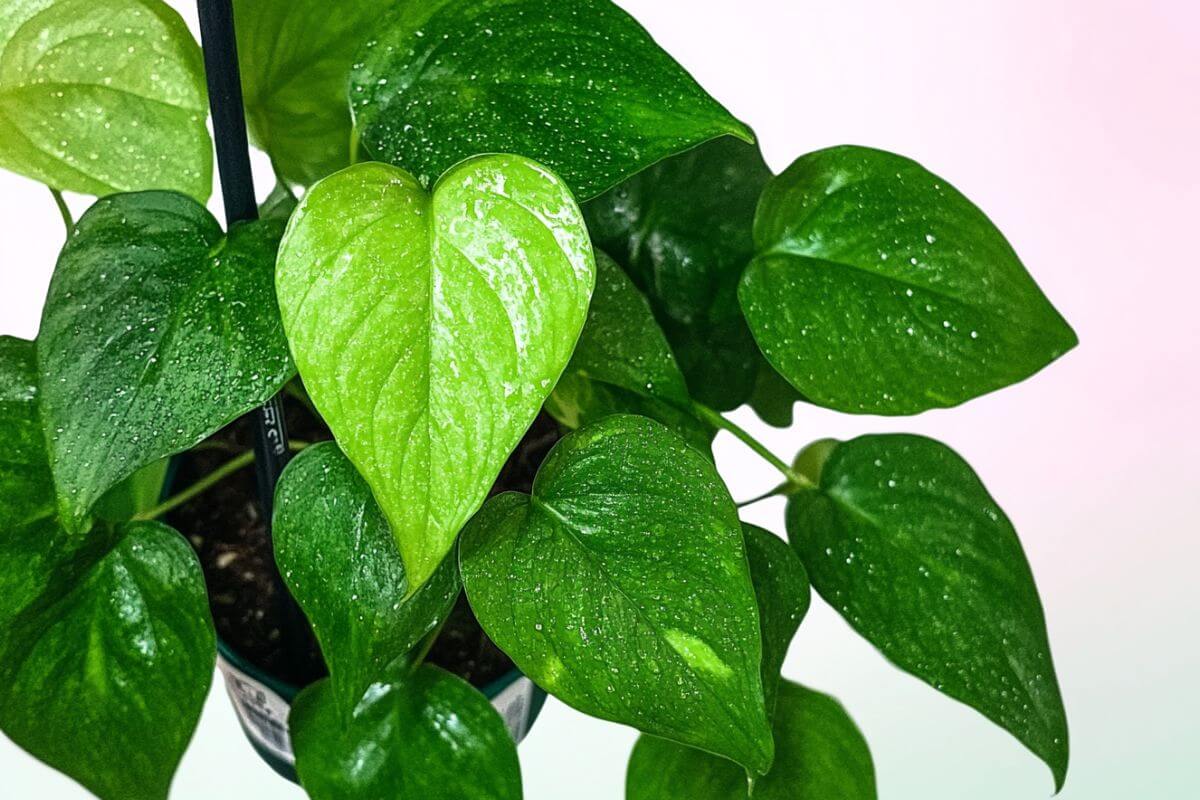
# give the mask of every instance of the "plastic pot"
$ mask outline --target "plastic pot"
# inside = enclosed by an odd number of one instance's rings
[[[287,725],[291,704],[301,688],[270,676],[244,659],[221,640],[218,644],[218,667],[223,675],[227,691],[242,728],[254,749],[278,774],[293,782],[298,782],[294,765],[295,761]],[[519,744],[535,722],[546,699],[546,693],[520,672],[513,670],[481,689],[500,714],[514,740]]]

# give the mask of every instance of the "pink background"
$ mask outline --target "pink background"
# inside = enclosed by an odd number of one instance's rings
[[[955,409],[908,419],[858,418],[805,409],[789,433],[769,432],[745,412],[734,416],[788,457],[810,439],[891,429],[937,436],[968,457],[1021,533],[1040,586],[1072,728],[1073,760],[1064,798],[1191,798],[1197,785],[1199,647],[1196,643],[1200,437],[1196,426],[1200,213],[1200,4],[1188,0],[823,1],[629,0],[622,3],[715,95],[759,132],[768,161],[778,171],[803,152],[838,143],[867,144],[911,155],[954,184],[988,212],[1080,335],[1081,347],[1028,382]],[[792,650],[785,672],[843,700],[873,745],[882,798],[1006,800],[1049,796],[1050,774],[1015,742],[974,713],[892,669],[818,601]],[[619,798],[632,731],[585,718],[553,701],[521,751],[527,798]],[[6,173],[0,176],[0,332],[31,336],[63,232],[43,187]],[[301,795],[254,762],[217,685],[173,798],[293,798]],[[83,798],[82,791],[0,739],[0,796]],[[717,456],[737,498],[771,485],[774,474],[730,439],[720,438]],[[755,505],[748,518],[780,532],[780,503]],[[194,23],[190,2],[176,5]]]

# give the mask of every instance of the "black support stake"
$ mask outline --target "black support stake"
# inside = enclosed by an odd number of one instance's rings
[[[258,214],[250,162],[231,0],[198,0],[199,21],[221,188],[224,201],[227,227],[258,218]],[[288,440],[280,400],[278,396],[254,412],[255,429],[255,461],[260,504],[268,524],[271,518],[275,486],[288,457]]]
[[[201,37],[220,183],[224,202],[227,227],[259,218],[250,161],[231,0],[197,0]],[[271,523],[275,487],[289,456],[289,445],[280,396],[278,395],[253,412],[256,480],[261,509],[269,531]],[[277,573],[276,584],[284,628],[284,647],[296,664],[295,649],[302,642],[303,618]]]

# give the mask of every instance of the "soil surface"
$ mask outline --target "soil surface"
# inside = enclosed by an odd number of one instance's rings
[[[327,674],[317,644],[301,612],[287,593],[276,570],[267,525],[259,509],[253,465],[237,472],[168,515],[166,521],[184,534],[198,552],[207,581],[211,608],[217,632],[226,643],[255,666],[294,685],[303,686]],[[450,617],[426,659],[481,687],[513,669],[513,663],[484,633],[461,595]],[[501,472],[491,494],[512,491],[529,492],[538,467],[561,434],[555,422],[544,413],[538,417]],[[210,438],[200,448],[179,458],[173,486],[184,487],[252,446],[252,419],[245,416]],[[289,396],[283,401],[289,439],[310,443],[330,439],[328,428],[301,402]]]

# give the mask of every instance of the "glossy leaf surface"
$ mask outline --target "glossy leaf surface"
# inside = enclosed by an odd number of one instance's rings
[[[934,440],[908,435],[863,436],[835,446],[819,470],[819,490],[802,490],[788,501],[787,520],[788,537],[802,557],[816,590],[891,661],[948,695],[970,705],[1013,734],[1051,767],[1060,788],[1068,762],[1067,724],[1048,645],[1043,612],[1031,571],[1013,527],[968,465],[950,449]]]
[[[633,750],[627,775],[626,800],[746,800],[751,797],[755,800],[874,800],[877,796],[873,764],[865,739],[837,700],[784,680],[781,686],[774,728],[777,753],[775,765],[769,773],[755,781],[753,794],[749,793],[746,773],[732,762],[655,737],[641,736]]]
[[[311,623],[331,675],[331,691],[347,715],[390,663],[401,659],[446,618],[460,591],[455,560],[447,558],[429,581],[409,597],[409,584],[392,534],[366,484],[332,441],[309,446],[289,463],[278,485],[272,531],[276,559],[282,576]]]
[[[239,61],[248,123],[254,142],[268,154],[280,176],[291,182],[308,185],[350,164],[351,117],[346,94],[351,67],[359,50],[395,3],[390,0],[354,0],[348,3],[325,0],[234,0]]]
[[[773,713],[781,671],[790,643],[809,608],[811,596],[808,578],[803,566],[796,555],[782,539],[758,527],[743,523],[746,551],[759,612],[762,646],[761,674],[768,715]]]
[[[37,407],[36,347],[34,343],[9,336],[0,336],[0,432],[4,444],[0,451],[0,538],[11,530],[54,516],[54,492],[45,454],[45,443]]]
[[[668,429],[649,419],[629,415],[607,417],[567,436],[555,447],[537,475],[531,496],[508,492],[489,501],[464,531],[460,554],[463,583],[474,611],[490,637],[538,684],[579,710],[725,755],[760,773],[770,766],[772,749],[759,672],[761,649],[757,610],[737,513],[711,462]]]
[[[281,225],[268,221],[240,224],[226,237],[208,211],[189,198],[170,192],[146,192],[101,198],[81,219],[59,258],[43,313],[38,350],[43,424],[46,428],[62,519],[69,529],[84,528],[89,509],[108,489],[149,463],[191,447],[237,417],[269,399],[293,373],[272,288],[273,263]]]
[[[0,9],[0,166],[62,189],[96,195],[152,188],[178,190],[205,201],[211,192],[212,170],[211,142],[206,127],[207,106],[201,52],[178,13],[159,0],[7,0]]]
[[[74,778],[103,800],[165,800],[171,779],[196,725],[211,680],[216,652],[203,577],[193,550],[176,532],[156,523],[130,523],[115,529],[97,529],[85,538],[68,536],[48,517],[36,523],[4,530],[0,541],[0,730],[36,758]]]
[[[607,251],[628,272],[639,289],[647,295],[688,380],[692,395],[707,405],[726,411],[748,400],[763,360],[742,316],[736,293],[737,282],[753,254],[752,225],[758,199],[771,174],[757,147],[726,136],[655,164],[585,205],[585,214],[596,246]]]
[[[462,158],[485,152],[513,152],[538,160],[558,173],[582,201],[663,158],[725,134],[751,139],[750,131],[710,97],[634,20],[609,0],[437,0],[399,6],[360,57],[361,65],[352,72],[350,99],[361,143],[371,155],[411,171],[426,185]]]
[[[515,745],[500,716],[481,693],[456,676],[430,665],[423,665],[405,679],[383,680],[371,686],[358,704],[348,725],[343,726],[328,681],[320,681],[299,694],[289,720],[301,783],[313,800],[347,800],[351,798],[420,798],[424,800],[519,800],[522,796],[520,770]]]
[[[1030,376],[1077,344],[1075,334],[1038,288],[1005,239],[981,211],[945,181],[904,157],[859,147],[837,147],[801,157],[767,187],[758,208],[754,232],[756,255],[743,277],[738,295],[754,336],[770,363],[812,403],[852,413],[906,414],[955,405]]]
[[[692,415],[690,396],[671,350],[646,301],[619,266],[601,252],[596,252],[597,279],[586,322],[570,362],[546,407],[563,424],[575,428],[614,413],[636,413],[653,418],[674,429],[706,453],[713,437],[712,429]]]
[[[276,281],[285,327],[307,391],[343,450],[370,486],[396,536],[412,589],[425,582],[449,551],[461,526],[481,505],[505,461],[537,413],[566,365],[583,324],[595,277],[591,246],[579,211],[565,185],[541,167],[521,157],[497,155],[470,159],[441,177],[431,196],[406,172],[380,163],[360,164],[314,185],[294,214],[280,252]]]

